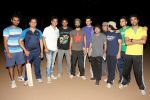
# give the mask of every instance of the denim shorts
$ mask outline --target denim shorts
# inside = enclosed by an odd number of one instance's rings
[[[13,67],[16,63],[16,65],[20,65],[25,63],[25,57],[23,52],[19,52],[15,53],[10,53],[12,54],[12,58],[8,58],[5,52],[6,62],[6,67]]]

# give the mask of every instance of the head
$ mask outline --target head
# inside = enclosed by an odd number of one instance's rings
[[[101,26],[100,25],[95,25],[94,30],[94,31],[96,34],[101,32]]]
[[[51,25],[55,27],[57,26],[58,22],[58,18],[56,17],[52,17],[51,20]]]
[[[108,31],[112,31],[117,30],[116,23],[113,21],[109,21],[108,24]]]
[[[68,19],[67,18],[63,18],[62,21],[62,25],[63,27],[67,27],[68,23]]]
[[[86,25],[89,26],[91,25],[92,21],[91,17],[88,16],[85,21]]]
[[[105,32],[109,31],[108,30],[108,22],[103,22],[102,25],[102,30]]]
[[[126,17],[121,17],[120,21],[120,25],[121,27],[125,27],[127,25],[127,21]]]
[[[132,25],[133,26],[137,26],[139,21],[139,19],[137,15],[131,15],[130,17],[130,21]]]
[[[81,20],[78,18],[76,18],[74,22],[75,23],[75,27],[78,28],[80,28]]]
[[[18,15],[13,15],[11,18],[11,22],[13,26],[18,26],[19,22],[20,24],[20,19]]]
[[[36,28],[37,24],[37,18],[33,17],[34,18],[31,18],[29,22],[29,26],[32,28]]]

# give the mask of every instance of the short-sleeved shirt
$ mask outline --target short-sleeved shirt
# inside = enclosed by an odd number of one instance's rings
[[[90,40],[90,43],[92,43],[92,49],[91,56],[94,57],[101,56],[102,58],[103,54],[103,48],[104,44],[107,40],[105,35],[102,33],[101,32],[99,36],[96,36],[96,34],[93,34]]]
[[[106,34],[107,42],[107,55],[112,56],[116,56],[118,52],[119,48],[119,45],[118,40],[123,38],[121,38],[121,34],[119,33],[111,32],[107,32]]]
[[[70,32],[70,36],[72,37],[73,41],[72,46],[72,50],[81,51],[82,49],[82,41],[84,40],[85,32],[84,33],[81,29],[79,30],[74,30]]]
[[[67,50],[69,49],[70,39],[70,33],[72,29],[69,27],[67,29],[63,29],[61,26],[59,29],[59,36],[57,46],[58,44],[58,49]]]
[[[83,27],[82,29],[86,34],[86,48],[89,48],[90,43],[90,39],[93,33],[93,26],[89,27],[87,26]],[[84,45],[84,40],[82,45],[83,47]]]
[[[21,52],[23,51],[19,44],[19,41],[18,43],[21,33],[22,33],[22,29],[18,27],[15,28],[11,26],[8,27],[3,30],[3,35],[4,37],[8,37],[8,44],[7,42],[8,46],[8,49],[10,53],[14,53]]]
[[[147,36],[147,31],[143,29],[143,28],[139,26],[139,28],[135,31],[137,32],[134,31],[132,27],[127,30],[126,29],[125,36],[126,37],[128,37],[130,39],[140,39],[145,36]],[[127,45],[126,54],[129,55],[143,55],[143,45],[137,44],[133,44],[135,45]]]
[[[122,47],[121,51],[125,51],[124,52],[126,51],[126,47],[127,47],[125,43],[125,31],[130,28],[130,26],[126,26],[126,28],[125,29],[121,28],[120,31],[122,38]]]
[[[57,48],[57,44],[59,36],[59,30],[56,26],[55,30],[51,25],[47,27],[46,27],[43,32],[43,37],[45,37],[46,45],[49,50],[55,51],[59,48]]]
[[[29,51],[31,52],[35,52],[39,53],[40,51],[40,40],[42,40],[42,32],[38,29],[35,30],[34,33],[29,29],[31,28],[28,28],[24,30],[21,35],[20,40],[24,40],[25,44],[25,48]]]

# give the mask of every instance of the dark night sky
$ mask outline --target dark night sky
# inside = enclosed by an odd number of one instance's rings
[[[148,6],[146,6],[146,3],[148,3],[142,0],[139,5],[137,1],[129,0],[131,1],[124,0],[120,0],[120,2],[113,0],[110,1],[106,0],[55,0],[43,1],[45,0],[35,1],[31,0],[29,1],[25,0],[21,1],[22,0],[18,1],[13,0],[11,1],[5,1],[2,3],[0,3],[1,4],[0,9],[1,14],[0,15],[0,30],[2,33],[3,28],[8,27],[6,26],[10,25],[10,19],[11,15],[15,12],[19,12],[21,14],[22,18],[20,25],[22,28],[26,28],[28,24],[28,21],[29,17],[34,16],[36,16],[39,20],[38,27],[42,29],[48,25],[49,25],[51,16],[58,16],[58,18],[67,17],[69,20],[71,27],[73,24],[73,19],[77,17],[81,18],[83,23],[82,26],[84,25],[84,21],[83,21],[86,16],[92,16],[94,25],[95,24],[97,23],[101,24],[104,21],[115,20],[113,21],[119,22],[119,18],[122,16],[126,16],[129,17],[129,15],[134,13],[135,14],[139,15],[140,19],[140,24],[143,25],[149,26],[149,20],[150,16],[148,8]],[[7,9],[4,8],[8,7],[7,8]]]

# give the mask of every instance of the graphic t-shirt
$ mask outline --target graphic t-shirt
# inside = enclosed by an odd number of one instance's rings
[[[85,34],[86,33],[81,30],[73,30],[72,32],[71,30],[70,36],[72,37],[73,41],[72,46],[72,50],[74,50],[78,51],[82,50],[82,42],[84,38]]]
[[[106,34],[107,42],[107,55],[112,56],[116,56],[118,52],[119,47],[118,40],[123,38],[121,38],[121,34],[119,33],[111,32],[107,32]]]
[[[67,29],[63,29],[61,26],[59,29],[59,36],[57,46],[58,44],[58,49],[67,50],[69,49],[70,37],[70,33],[72,29],[69,27]]]

